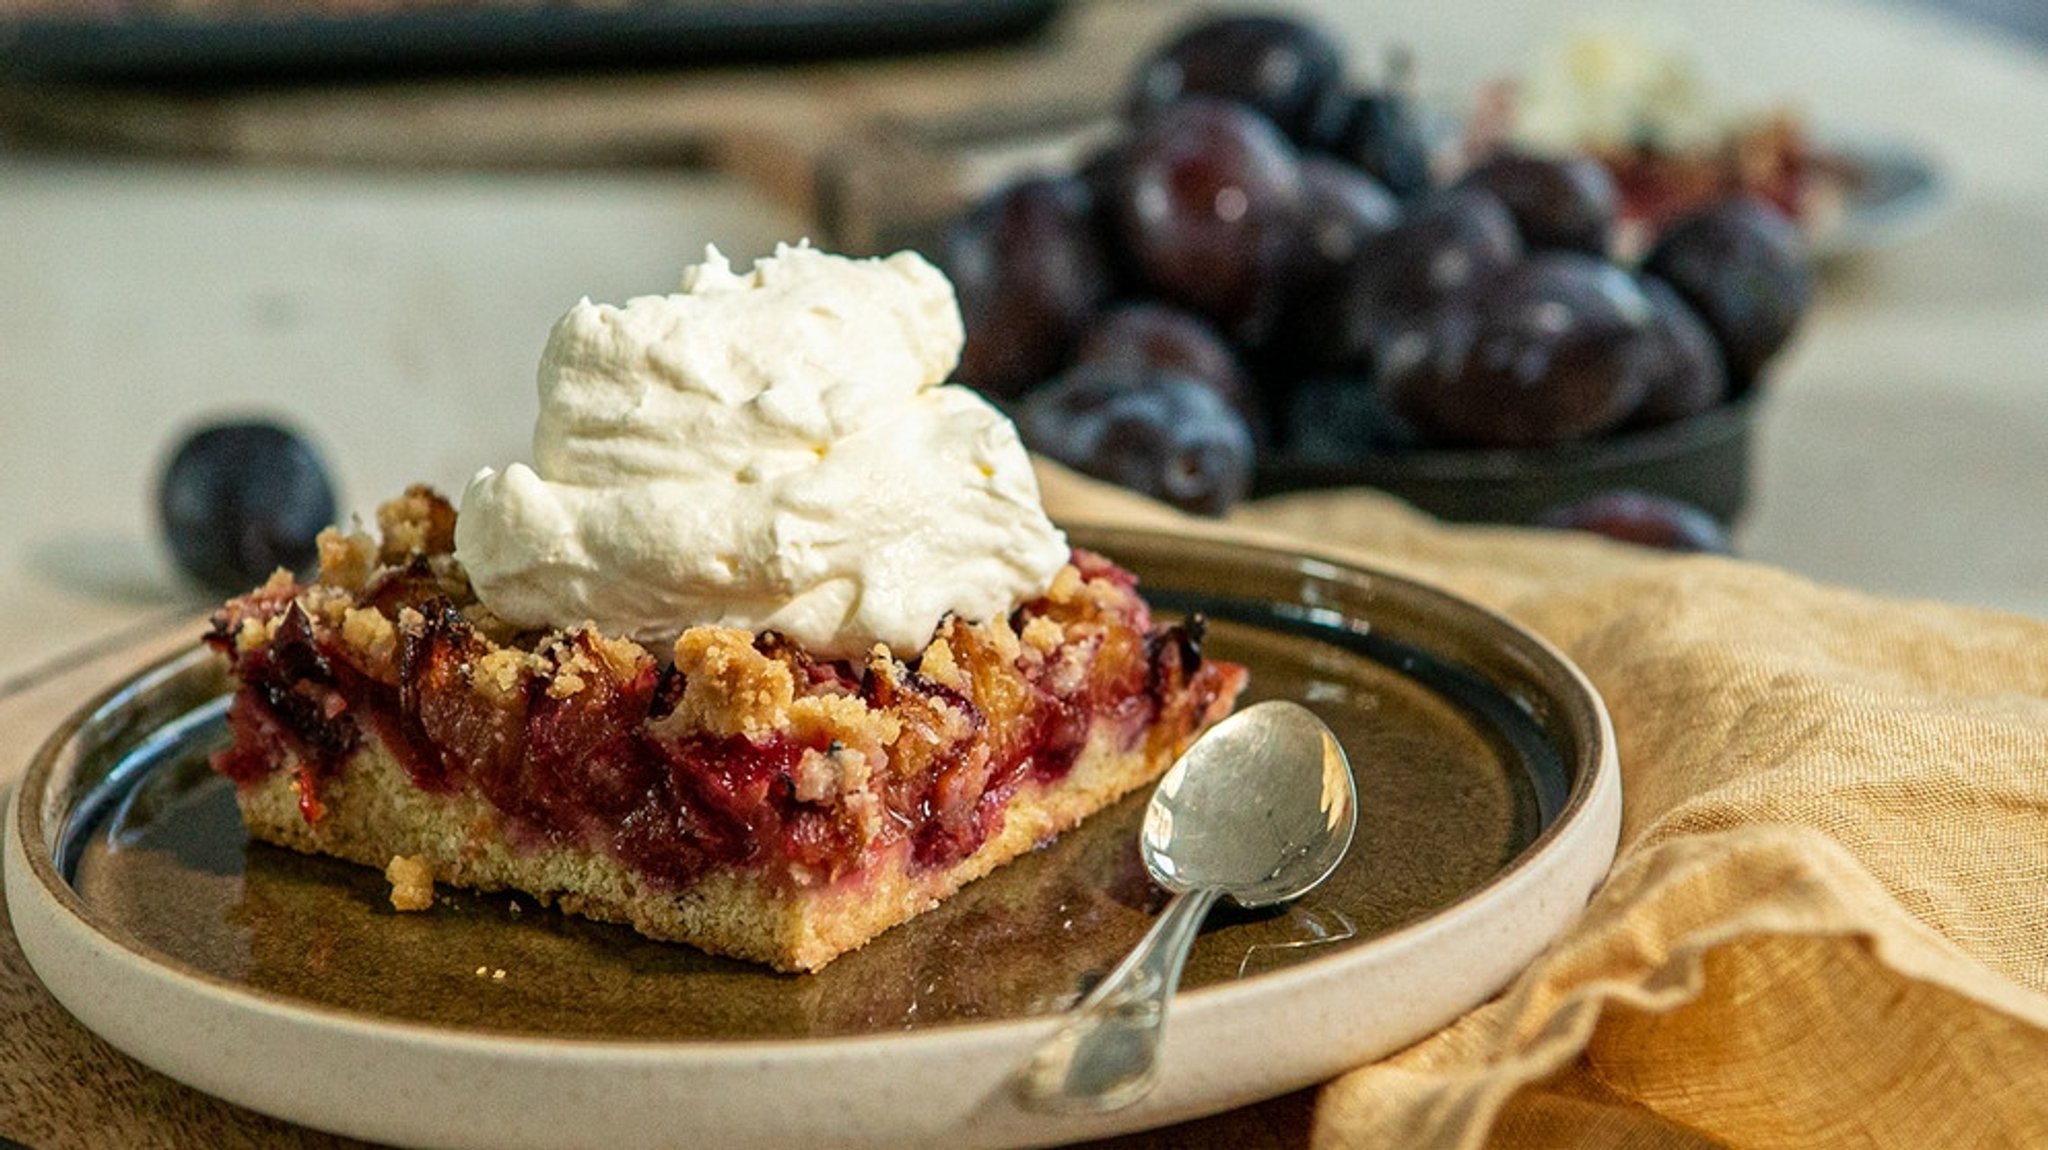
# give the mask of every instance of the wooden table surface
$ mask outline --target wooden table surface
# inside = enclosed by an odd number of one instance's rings
[[[533,368],[550,322],[581,295],[608,300],[666,288],[709,241],[742,258],[817,225],[773,153],[690,171],[651,165],[415,166],[365,154],[400,92],[357,93],[334,105],[301,91],[289,106],[238,105],[240,130],[278,132],[264,161],[0,149],[0,642],[0,705],[41,690],[36,707],[0,708],[0,783],[15,777],[68,679],[93,650],[121,650],[197,601],[173,576],[155,537],[149,492],[164,453],[189,423],[233,410],[281,413],[313,435],[358,512],[418,479],[456,490],[476,467],[524,457],[534,411]],[[1735,96],[1796,104],[1820,123],[1903,141],[1935,160],[1953,189],[1946,212],[1924,233],[1826,267],[1820,305],[1774,382],[1759,423],[1756,497],[1738,538],[1747,557],[1853,587],[2048,615],[2048,246],[2048,55],[1916,7],[1833,0],[1696,5],[1656,0],[1627,6],[1633,17],[1684,29]],[[1536,47],[1620,10],[1586,0],[1528,6],[1308,0],[1367,64],[1395,40],[1413,48],[1425,92],[1459,93],[1528,64]],[[869,98],[884,63],[732,78],[798,126],[818,103]],[[1139,1144],[1288,1145],[1303,1141],[1309,1101],[1302,1095]],[[915,82],[885,85],[924,115],[970,106],[999,53],[914,68]],[[659,107],[663,91],[702,91],[704,77],[639,77],[557,94],[596,118]],[[1139,28],[1178,12],[1110,2],[1069,17]],[[506,102],[489,124],[535,105],[534,89],[515,85],[459,98]],[[1098,44],[1091,71],[1102,76],[1142,45]],[[344,105],[355,136],[328,141],[289,137],[332,130]],[[87,1123],[49,1146],[100,1142]],[[0,1135],[17,1097],[0,1088]]]

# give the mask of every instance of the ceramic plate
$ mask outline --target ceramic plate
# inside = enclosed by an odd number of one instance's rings
[[[1336,729],[1358,774],[1362,818],[1351,857],[1325,887],[1277,912],[1218,911],[1200,937],[1170,1017],[1160,1086],[1135,1108],[1106,1115],[1053,1118],[1018,1108],[1008,1078],[1084,987],[1140,936],[1162,899],[1143,877],[1135,846],[1139,795],[813,976],[785,976],[560,915],[515,898],[449,892],[429,914],[396,915],[378,873],[246,841],[227,784],[206,770],[205,753],[222,742],[222,672],[202,651],[147,670],[69,720],[30,766],[7,822],[6,895],[24,951],[55,996],[89,1027],[149,1065],[203,1090],[295,1122],[376,1141],[415,1146],[1007,1146],[1079,1139],[1169,1123],[1287,1092],[1410,1044],[1494,994],[1573,919],[1612,860],[1620,814],[1619,782],[1607,714],[1583,676],[1533,634],[1442,591],[1371,570],[1292,554],[1133,532],[1076,531],[1075,539],[1133,568],[1161,612],[1201,611],[1211,619],[1210,652],[1251,666],[1254,698],[1296,698]]]
[[[1898,139],[1840,129],[1823,130],[1815,147],[1831,188],[1841,198],[1839,211],[1809,229],[1809,241],[1817,258],[1831,259],[1886,247],[1917,237],[1937,220],[1953,198],[1952,187],[1932,160],[1921,150]]]

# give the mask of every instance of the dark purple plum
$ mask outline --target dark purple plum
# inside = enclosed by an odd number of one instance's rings
[[[1411,209],[1397,226],[1381,234],[1360,251],[1344,288],[1381,306],[1418,311],[1489,280],[1516,261],[1523,249],[1511,216],[1497,198],[1475,189],[1453,189],[1430,197]]]
[[[972,208],[942,238],[939,263],[953,281],[967,332],[958,377],[991,397],[1011,398],[1057,371],[1083,324],[1109,297],[1114,287],[1111,268],[1093,220],[1093,198],[1085,182],[1074,176],[1032,176],[1000,188]]]
[[[1209,324],[1191,313],[1160,303],[1138,301],[1119,304],[1100,314],[1085,332],[1073,356],[1073,364],[1097,367],[1130,378],[1150,370],[1163,370],[1191,377],[1207,384],[1251,422],[1257,418],[1258,402],[1241,362],[1226,341]]]
[[[1587,155],[1549,157],[1502,149],[1485,158],[1458,181],[1458,186],[1479,187],[1497,196],[1515,220],[1525,245],[1532,249],[1564,249],[1599,256],[1609,255],[1621,197],[1607,166]]]
[[[1672,497],[1634,490],[1617,490],[1598,493],[1548,509],[1537,516],[1536,525],[1559,529],[1591,532],[1632,544],[1681,552],[1732,554],[1732,541],[1726,528],[1702,507]]]
[[[1378,347],[1394,329],[1409,327],[1443,303],[1502,273],[1522,255],[1522,245],[1511,216],[1495,196],[1478,189],[1450,189],[1430,196],[1411,208],[1396,226],[1369,240],[1321,297],[1301,301],[1288,327],[1302,346],[1299,352],[1311,369],[1351,372],[1368,369],[1378,357]]]
[[[1399,312],[1381,327],[1369,364],[1380,402],[1400,425],[1411,429],[1423,446],[1440,446],[1452,441],[1432,423],[1432,407],[1451,393],[1462,371],[1479,323],[1469,295],[1458,295],[1423,310]],[[1419,411],[1424,418],[1418,422],[1414,413]]]
[[[1652,308],[1644,366],[1645,386],[1642,398],[1627,422],[1633,428],[1657,427],[1698,415],[1726,401],[1731,385],[1718,343],[1698,315],[1667,284],[1653,276],[1638,276],[1638,284]]]
[[[1304,195],[1296,264],[1278,331],[1263,350],[1260,375],[1290,378],[1336,369],[1339,374],[1355,371],[1363,361],[1356,355],[1347,363],[1337,351],[1341,327],[1337,288],[1365,246],[1400,223],[1401,205],[1372,178],[1327,156],[1305,153],[1300,162]]]
[[[1269,122],[1239,105],[1203,98],[1189,98],[1158,110],[1135,130],[1121,151],[1111,207],[1117,235],[1129,264],[1156,297],[1194,310],[1217,324],[1232,338],[1255,344],[1277,317],[1295,257],[1302,203],[1302,184],[1295,150]]]
[[[1813,274],[1803,239],[1796,225],[1781,211],[1754,197],[1739,197],[1713,205],[1675,221],[1661,233],[1643,260],[1642,270],[1667,282],[1700,315],[1721,345],[1734,389],[1739,393],[1754,385],[1768,361],[1786,344],[1812,302]]]
[[[289,428],[267,420],[239,420],[202,426],[179,443],[160,477],[156,495],[160,524],[177,567],[209,590],[231,595],[257,586],[279,568],[306,575],[317,560],[317,535],[335,521],[336,503],[333,487],[322,461],[309,443]]]
[[[1096,211],[1098,230],[1102,230],[1103,218],[1116,198],[1116,189],[1123,165],[1123,152],[1127,139],[1121,134],[1097,145],[1076,162],[1075,175],[1088,191]]]
[[[1300,162],[1303,191],[1298,292],[1321,293],[1353,262],[1367,243],[1399,224],[1401,205],[1383,186],[1366,174],[1323,155],[1304,155]]]
[[[1367,376],[1317,376],[1300,382],[1294,389],[1288,409],[1289,420],[1286,432],[1287,455],[1291,460],[1313,464],[1349,464],[1368,457],[1406,451],[1421,445],[1415,430],[1391,411],[1373,380]]]
[[[1636,409],[1644,388],[1643,358],[1652,307],[1631,275],[1605,261],[1571,252],[1544,252],[1529,257],[1385,342],[1379,380],[1391,409],[1433,443],[1474,447],[1527,447],[1584,439],[1612,429]]]
[[[1295,141],[1306,140],[1320,110],[1341,84],[1344,68],[1340,49],[1328,35],[1312,25],[1282,16],[1236,15],[1205,19],[1190,26],[1142,62],[1135,73],[1127,108],[1134,122],[1190,96],[1205,96],[1238,102],[1260,113]]]
[[[1254,451],[1252,436],[1242,417],[1207,384],[1185,375],[1157,370],[1131,375],[1095,366],[1076,367],[1026,396],[1017,411],[1017,425],[1027,446],[1081,472],[1154,497],[1182,509],[1206,515],[1221,515],[1243,498],[1249,489]]]
[[[1332,100],[1326,107],[1323,126],[1317,130],[1330,154],[1370,176],[1400,200],[1409,201],[1426,194],[1435,187],[1430,150],[1414,101],[1396,85],[1354,93],[1347,99]]]

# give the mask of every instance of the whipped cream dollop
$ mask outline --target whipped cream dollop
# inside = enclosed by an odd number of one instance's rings
[[[778,631],[828,658],[858,655],[879,641],[900,652],[921,649],[946,613],[988,619],[1045,590],[1069,556],[1068,543],[1043,512],[1035,477],[1013,425],[973,391],[944,382],[958,360],[964,332],[951,284],[914,252],[860,261],[801,246],[782,246],[742,275],[714,248],[685,274],[678,294],[632,298],[621,307],[582,301],[556,323],[541,359],[533,462],[478,472],[462,496],[455,549],[482,604],[509,622],[526,627],[594,625],[658,644],[700,623]]]

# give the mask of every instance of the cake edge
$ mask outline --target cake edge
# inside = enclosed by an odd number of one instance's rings
[[[1114,724],[1096,722],[1071,770],[1057,781],[1026,781],[1005,805],[1002,829],[951,866],[926,868],[913,864],[907,841],[879,853],[852,876],[830,885],[805,888],[779,883],[767,870],[709,870],[678,891],[649,887],[630,866],[597,850],[563,844],[516,847],[504,837],[495,808],[474,791],[436,793],[420,790],[382,740],[371,734],[319,788],[323,818],[307,822],[294,772],[279,772],[236,788],[244,827],[256,839],[309,854],[330,856],[383,870],[394,857],[417,858],[429,866],[437,883],[485,892],[514,890],[588,919],[628,925],[645,935],[793,973],[813,972],[886,931],[934,908],[962,887],[1077,826],[1089,817],[1163,774],[1191,741],[1230,712],[1243,686],[1241,673],[1221,691],[1185,737],[1169,740],[1146,737],[1127,750]]]

